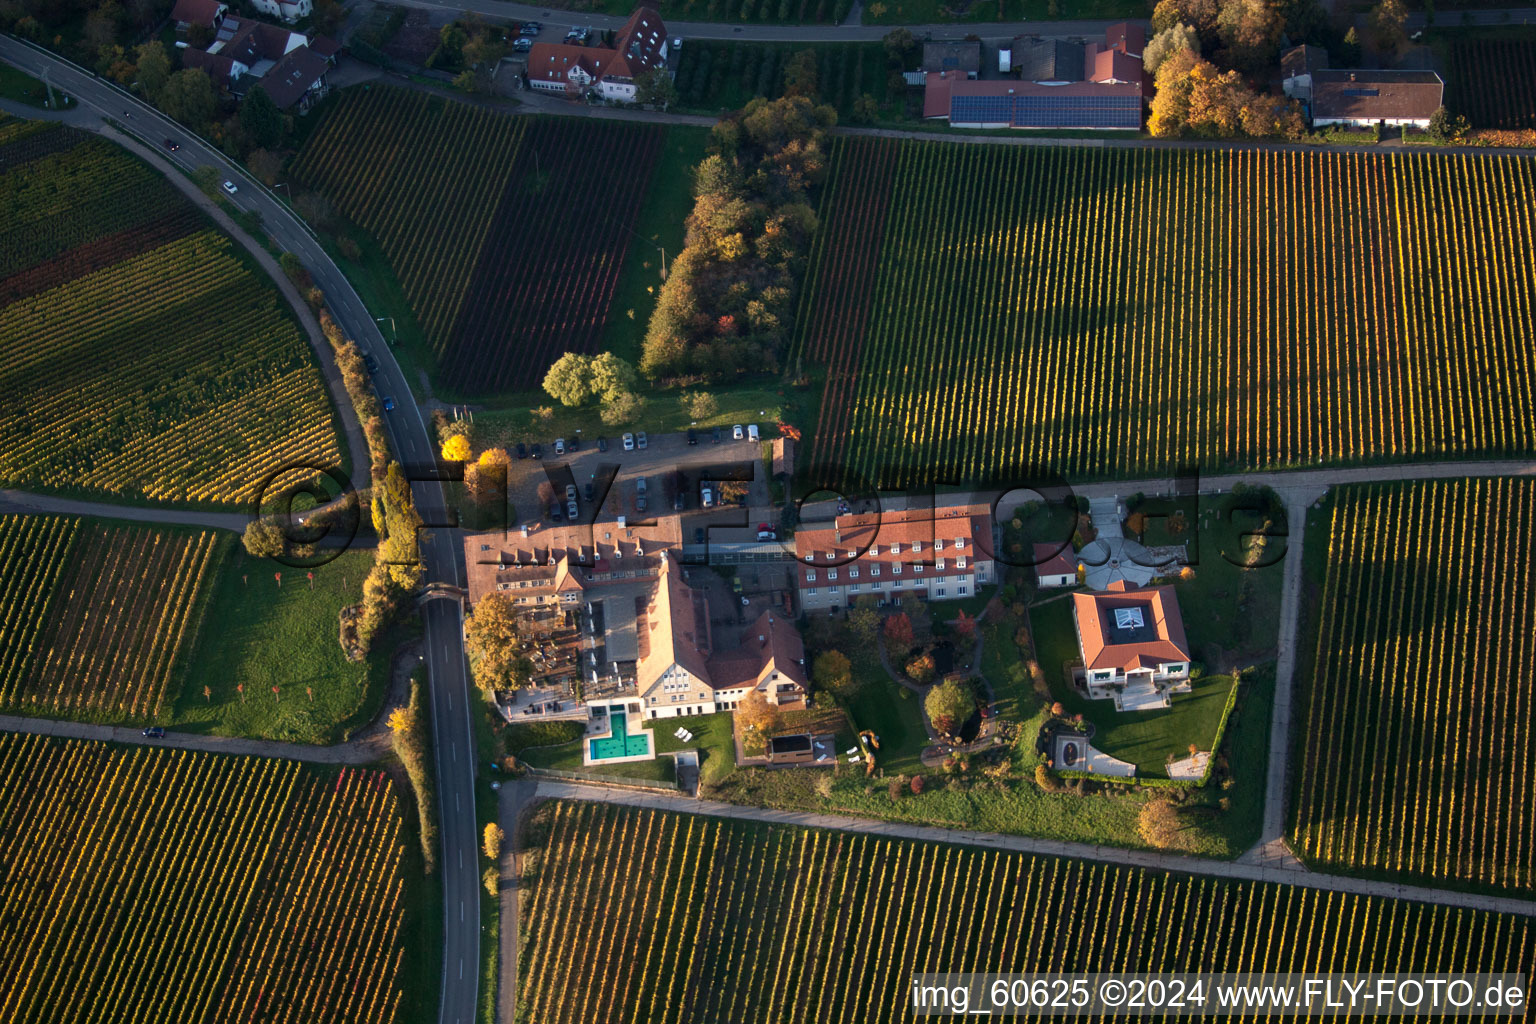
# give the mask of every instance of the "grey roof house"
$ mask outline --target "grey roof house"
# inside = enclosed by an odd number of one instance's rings
[[[1085,80],[1085,57],[1083,44],[1061,39],[1024,36],[1013,39],[1011,58],[1012,69],[1025,81],[1042,82],[1075,82]]]
[[[924,41],[922,55],[922,72],[961,72],[971,79],[978,77],[981,65],[981,45],[979,41],[954,40]]]
[[[1407,126],[1427,128],[1433,114],[1443,103],[1444,82],[1436,72],[1417,70],[1324,70],[1311,73],[1311,115],[1314,126],[1341,125],[1356,127],[1369,127],[1378,122],[1391,126]]]

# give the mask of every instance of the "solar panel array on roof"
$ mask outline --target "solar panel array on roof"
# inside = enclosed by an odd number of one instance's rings
[[[1090,128],[1137,129],[1141,127],[1142,106],[1139,95],[1119,96],[956,96],[951,99],[950,120],[952,124],[1006,124],[1019,128]]]

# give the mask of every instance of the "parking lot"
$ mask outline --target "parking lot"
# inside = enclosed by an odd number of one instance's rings
[[[736,476],[746,478],[746,503],[749,508],[766,508],[771,501],[762,443],[733,439],[731,430],[725,427],[717,444],[708,430],[698,430],[695,445],[688,445],[685,433],[650,434],[645,449],[623,450],[622,433],[607,437],[608,451],[602,452],[594,438],[581,439],[577,451],[556,455],[554,437],[542,443],[543,457],[512,461],[509,484],[513,526],[538,527],[552,523],[552,511],[560,512],[560,522],[568,521],[566,486],[577,487],[578,522],[611,521],[621,514],[634,519],[701,510],[701,483]],[[644,508],[640,507],[638,483],[645,480]],[[546,482],[551,485],[541,501],[539,484]],[[712,488],[712,498],[720,505],[718,488]],[[730,509],[721,509],[722,518],[732,514]],[[550,498],[560,508],[552,510]]]

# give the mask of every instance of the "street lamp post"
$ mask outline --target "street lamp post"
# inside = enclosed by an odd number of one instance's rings
[[[391,336],[390,343],[392,346],[397,344],[397,334],[395,320],[391,315],[386,317],[376,317],[374,318],[377,323],[383,323],[386,319],[390,323],[391,329]]]

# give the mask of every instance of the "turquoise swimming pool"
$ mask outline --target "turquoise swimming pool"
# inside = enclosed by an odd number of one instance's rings
[[[638,756],[649,756],[651,752],[651,736],[647,729],[633,735],[628,732],[626,712],[622,706],[611,706],[608,714],[611,730],[610,736],[589,739],[589,754],[592,761]]]

